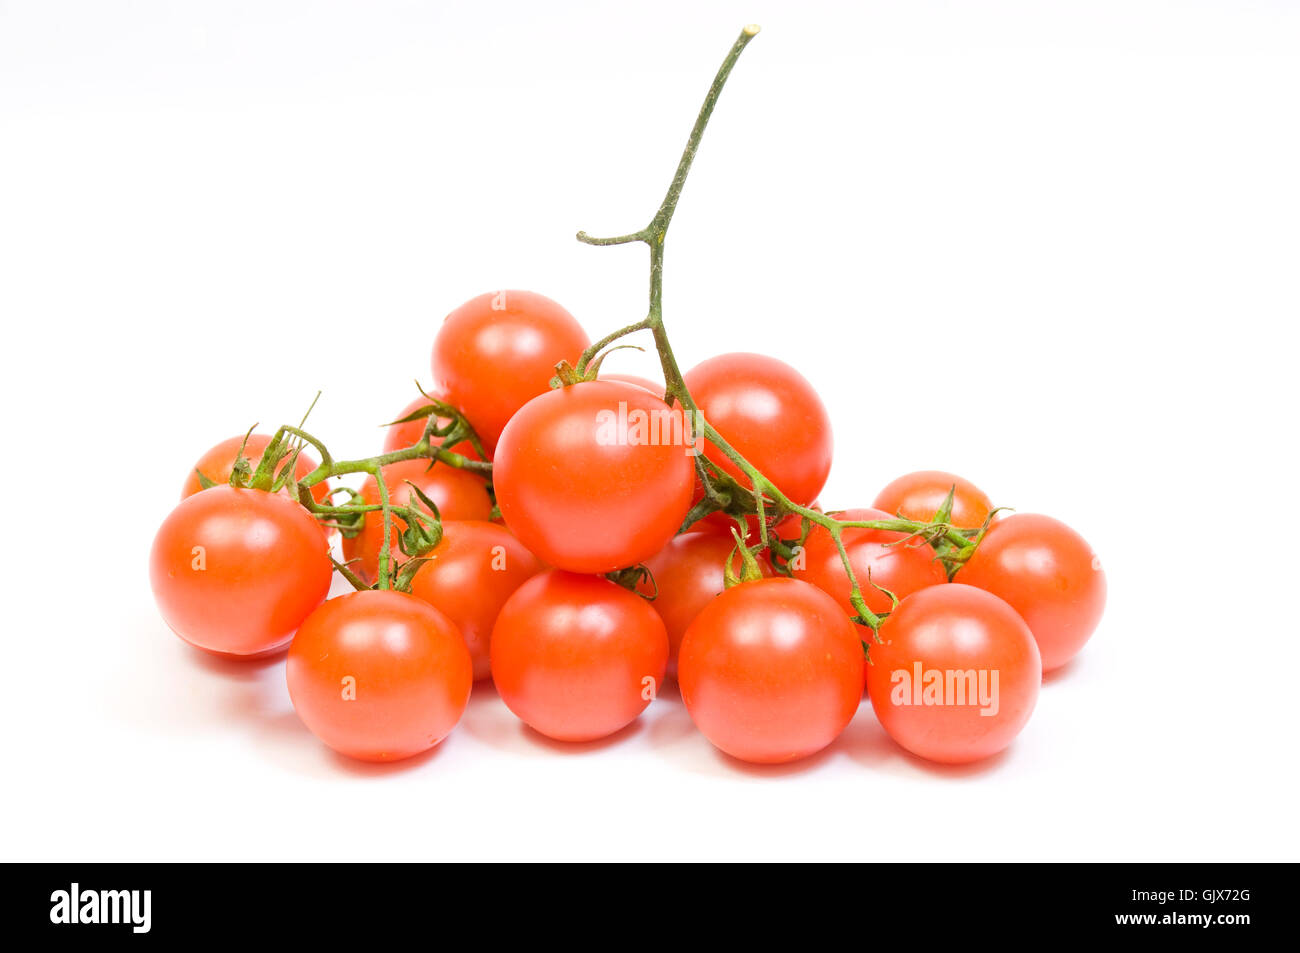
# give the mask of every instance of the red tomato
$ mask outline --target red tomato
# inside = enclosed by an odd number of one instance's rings
[[[678,677],[682,698],[695,724],[716,747],[741,760],[758,763],[781,763],[808,756],[830,744],[851,721],[862,695],[864,657],[859,631],[830,596],[806,583],[782,576],[735,585],[710,602],[689,626],[680,648]]]
[[[589,741],[615,733],[633,721],[653,699],[664,677],[668,645],[663,623],[645,599],[603,578],[550,570],[526,581],[502,607],[492,634],[490,651],[492,676],[503,701],[523,722],[546,736],[563,741]]]
[[[577,321],[561,306],[547,297],[527,291],[511,290],[482,294],[449,313],[435,338],[432,355],[433,385],[467,416],[490,454],[507,422],[528,400],[547,391],[557,363],[564,359],[574,365],[591,342]]]
[[[330,588],[332,571],[327,542],[317,523],[303,506],[280,495],[222,485],[186,498],[165,518],[155,538],[150,556],[150,576],[154,595],[163,618],[176,634],[194,646],[216,654],[247,657],[268,654],[284,647],[305,618],[324,600]]]
[[[1106,577],[1089,544],[1070,527],[1048,516],[1033,514],[1013,514],[993,524],[969,561],[957,572],[957,581],[989,591],[1009,603],[1029,625],[1041,653],[1044,672],[1064,665],[1077,654],[1095,630],[1103,614],[1107,590]]]
[[[420,568],[412,580],[411,593],[439,609],[459,628],[471,653],[475,680],[490,676],[489,644],[493,626],[502,606],[521,584],[542,570],[542,564],[504,527],[489,522],[469,521],[447,521],[443,524],[443,539],[425,556],[429,561]]]
[[[695,532],[676,536],[658,553],[644,562],[652,574],[655,585],[643,583],[640,590],[648,594],[658,593],[650,604],[664,621],[670,645],[668,674],[675,674],[679,648],[686,629],[707,604],[725,590],[724,572],[727,559],[734,556],[733,569],[739,574],[742,568],[739,554],[735,552],[734,541],[720,534]],[[758,565],[764,576],[772,575],[772,570],[766,560],[759,559]]]
[[[611,381],[625,383],[642,388],[661,398],[665,395],[665,385],[637,375],[614,373],[606,373],[602,371],[599,375],[599,380]]]
[[[676,532],[689,509],[694,470],[692,460],[682,442],[683,415],[640,388],[623,383],[591,381],[553,390],[530,401],[510,422],[499,441],[494,464],[494,483],[498,504],[506,523],[526,547],[549,565],[575,572],[602,573],[637,564],[661,549]]]
[[[454,728],[466,708],[472,684],[472,664],[462,637],[452,622],[428,604],[409,595],[389,590],[356,591],[328,601],[307,618],[289,649],[286,672],[289,691],[296,712],[311,732],[335,751],[357,759],[382,762],[406,758],[434,747]]]
[[[891,590],[900,600],[923,588],[947,582],[946,573],[929,545],[899,542],[907,538],[907,534],[859,528],[845,528],[840,534],[858,581],[861,593],[869,609],[876,614],[890,612],[892,605],[890,598],[876,586]],[[837,547],[829,532],[814,524],[802,553],[791,560],[791,568],[795,577],[811,583],[835,598],[849,615],[857,615],[849,600],[851,586]],[[865,508],[837,512],[835,518],[845,521],[891,519],[891,515],[882,511]]]
[[[219,443],[203,454],[191,469],[182,487],[181,499],[199,493],[203,488],[195,471],[200,471],[210,480],[219,485],[228,484],[242,444],[245,456],[255,471],[272,437],[262,434],[249,434],[246,443],[243,435],[230,438]],[[300,479],[317,468],[318,462],[305,450],[299,453],[294,471],[296,479]],[[325,503],[330,490],[327,481],[322,481],[311,488],[312,497],[319,503]],[[287,464],[287,458],[279,464],[281,468]],[[287,489],[281,491],[288,495]]]
[[[898,744],[922,758],[943,763],[964,763],[993,755],[1007,747],[1025,725],[1036,703],[1042,670],[1039,653],[1029,629],[1010,606],[985,591],[959,583],[926,588],[905,599],[880,628],[882,644],[873,643],[867,674],[868,694],[881,725]]]
[[[830,421],[823,404],[809,382],[792,367],[774,358],[748,353],[727,353],[702,362],[685,375],[685,384],[707,421],[747,460],[797,504],[806,505],[818,496],[830,471],[833,444]],[[748,488],[749,480],[711,443],[704,448],[708,458]]]
[[[475,474],[438,462],[430,469],[428,460],[416,459],[387,465],[382,469],[392,505],[409,505],[413,496],[409,483],[416,484],[437,506],[443,520],[487,520],[491,517],[492,502],[483,479]],[[366,512],[362,530],[355,537],[342,539],[342,548],[345,560],[360,560],[349,567],[365,581],[373,584],[377,577],[379,555],[383,541],[382,511]],[[394,514],[391,552],[396,566],[407,559],[396,545],[398,536],[407,524]],[[378,485],[373,477],[367,477],[361,488],[362,502],[373,505],[380,502]]]
[[[419,441],[428,422],[428,418],[422,418],[408,422],[388,426],[382,450],[386,453],[412,446]],[[480,459],[470,442],[466,439],[447,449],[472,459]],[[428,400],[421,395],[405,407],[394,419],[399,420],[429,404]],[[439,426],[444,426],[449,422],[449,418],[437,417]],[[433,438],[432,444],[439,447],[442,442],[440,438]]]
[[[933,519],[952,488],[956,488],[950,523],[961,528],[980,528],[994,507],[990,498],[971,482],[957,475],[941,471],[917,471],[898,478],[885,487],[877,496],[874,507],[891,515],[900,515],[904,518],[919,521],[929,521]]]

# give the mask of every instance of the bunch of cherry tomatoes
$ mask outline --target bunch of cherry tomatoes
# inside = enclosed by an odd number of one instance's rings
[[[885,731],[916,756],[952,764],[984,758],[1008,747],[1033,711],[1043,672],[1067,664],[1096,629],[1105,603],[1105,575],[1085,540],[1047,515],[1001,515],[984,492],[959,476],[935,471],[907,474],[883,488],[870,508],[823,512],[818,503],[833,457],[829,415],[812,385],[787,363],[754,353],[723,353],[682,374],[664,332],[661,292],[664,238],[709,116],[738,58],[759,28],[743,28],[713,80],[663,203],[645,229],[613,238],[577,237],[592,246],[643,242],[651,252],[647,317],[594,343],[564,307],[536,293],[503,290],[472,299],[446,316],[431,349],[433,385],[400,414],[376,457],[340,461],[301,426],[228,439],[200,457],[153,544],[150,579],[162,616],[179,637],[205,651],[248,659],[285,651],[289,694],[302,723],[330,747],[355,758],[388,762],[437,746],[462,718],[474,681],[491,678],[504,704],[534,731],[565,742],[584,742],[615,734],[639,717],[671,676],[694,723],[717,748],[742,761],[781,764],[829,746],[856,715],[865,691]],[[620,338],[652,332],[665,381],[601,373],[601,361]],[[344,575],[357,591],[328,600],[334,570]],[[363,473],[359,490],[329,481]]]
[[[680,383],[719,439],[705,441],[664,383],[599,372],[599,364],[581,360],[592,344],[577,321],[554,301],[532,292],[506,291],[479,296],[448,314],[432,345],[433,388],[401,412],[377,457],[340,462],[300,427],[228,439],[200,457],[152,546],[151,580],[161,615],[180,638],[208,652],[251,659],[285,651],[290,698],[303,723],[327,745],[354,758],[384,761],[409,757],[439,744],[463,716],[474,681],[492,679],[503,703],[533,730],[560,741],[583,742],[618,733],[652,704],[666,678],[676,678],[685,708],[716,747],[745,762],[778,763],[805,757],[831,744],[857,713],[865,691],[884,730],[916,756],[948,763],[984,758],[1010,745],[1034,709],[1043,672],[1068,663],[1094,632],[1105,604],[1105,577],[1089,546],[1075,531],[1048,516],[1000,513],[985,493],[957,475],[935,471],[907,474],[880,490],[870,507],[823,513],[817,502],[831,466],[832,436],[828,412],[807,378],[780,360],[746,352],[717,355],[683,374]],[[705,503],[705,483],[754,489],[738,458],[755,467],[791,503],[749,512]],[[335,569],[346,574],[358,591],[327,599]],[[367,474],[359,491],[329,482],[346,473]]]

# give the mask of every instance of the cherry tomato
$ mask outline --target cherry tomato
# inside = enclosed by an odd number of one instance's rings
[[[219,443],[204,453],[191,469],[183,485],[181,495],[182,499],[200,492],[203,488],[196,471],[200,472],[218,486],[228,484],[242,444],[244,449],[243,454],[255,471],[272,438],[266,434],[248,434],[246,445],[244,435],[233,437]],[[317,468],[318,463],[306,450],[299,452],[294,470],[295,478],[300,479]],[[311,487],[311,493],[318,503],[325,503],[331,488],[325,480]],[[287,464],[287,458],[279,464],[281,468]],[[287,487],[280,492],[288,496]]]
[[[506,528],[492,523],[476,521],[446,521],[442,523],[443,537],[437,546],[425,555],[428,560],[418,571],[411,582],[411,593],[442,611],[459,629],[470,651],[475,680],[490,676],[489,644],[493,627],[502,606],[521,584],[542,570],[542,565]]]
[[[579,742],[609,736],[632,722],[654,697],[663,680],[669,645],[662,620],[643,598],[601,577],[549,570],[526,581],[502,607],[492,634],[490,651],[492,676],[502,699],[514,714],[535,730],[557,740]]]
[[[888,595],[877,587],[892,591],[900,600],[925,587],[946,583],[948,578],[932,547],[907,539],[907,534],[860,528],[846,528],[841,531],[841,538],[852,565],[864,600],[871,611],[880,615],[891,610],[892,604]],[[829,532],[824,527],[813,525],[802,552],[790,561],[794,576],[816,586],[836,599],[847,614],[857,615],[850,602],[851,586],[837,547]],[[891,514],[878,510],[864,508],[837,512],[834,517],[843,521],[891,519]]]
[[[956,573],[956,580],[988,591],[1009,603],[1027,623],[1040,649],[1044,671],[1054,670],[1074,658],[1097,627],[1104,610],[1107,588],[1105,575],[1089,544],[1074,530],[1052,517],[1035,514],[1013,514],[993,524],[969,561]]]
[[[884,644],[872,643],[867,675],[868,693],[881,725],[898,744],[920,757],[943,763],[964,763],[993,755],[1007,747],[1026,724],[1037,700],[1042,670],[1039,653],[1028,627],[1009,605],[989,593],[960,583],[926,588],[906,598],[884,622],[879,633]]]
[[[751,353],[728,353],[706,360],[684,375],[687,388],[708,422],[740,453],[794,502],[805,506],[819,495],[830,471],[833,442],[829,417],[822,402],[808,381],[797,370],[774,358]],[[750,481],[711,443],[704,448],[708,458],[748,488]]]
[[[450,313],[436,335],[432,353],[433,385],[467,416],[490,454],[507,422],[530,399],[545,392],[560,360],[575,364],[591,341],[576,320],[555,301],[530,291],[509,290],[488,293],[475,297]]]
[[[420,441],[429,418],[421,418],[416,420],[388,426],[382,450],[386,453],[412,446]],[[399,420],[429,404],[428,400],[421,394],[393,418]],[[472,459],[480,459],[469,440],[464,440],[447,449]],[[439,426],[444,426],[449,422],[448,418],[437,417]],[[433,438],[432,443],[437,446],[442,444],[441,438]]]
[[[656,596],[650,604],[663,620],[669,640],[670,649],[668,674],[675,674],[679,648],[686,629],[707,604],[725,590],[724,570],[728,559],[733,558],[733,569],[739,574],[742,563],[732,540],[714,532],[695,532],[676,536],[659,552],[644,562],[653,577],[653,585],[644,582],[639,590]],[[764,559],[757,562],[764,576],[772,575],[772,568]]]
[[[328,601],[306,619],[289,649],[286,671],[289,693],[296,712],[309,730],[332,749],[356,759],[381,762],[407,758],[436,746],[454,728],[466,708],[472,684],[472,665],[468,650],[454,623],[427,603],[410,595],[388,590],[357,591]]]
[[[904,518],[919,521],[929,521],[933,519],[952,488],[956,488],[950,522],[955,526],[963,528],[980,528],[994,507],[989,497],[971,482],[955,474],[932,470],[913,472],[900,477],[888,484],[877,496],[874,507],[891,515],[900,515]]]
[[[661,549],[675,533],[689,510],[694,468],[683,441],[683,416],[652,394],[628,384],[596,380],[556,389],[533,399],[510,421],[499,442],[494,463],[494,487],[504,521],[526,547],[549,565],[575,572],[602,573],[637,564]]]
[[[695,724],[716,747],[738,759],[758,763],[781,763],[808,756],[830,744],[850,722],[862,698],[864,656],[859,631],[832,598],[810,584],[784,576],[738,584],[711,601],[688,627],[680,649],[678,677],[682,698]]]
[[[470,471],[458,469],[444,463],[436,463],[430,469],[428,460],[417,459],[386,465],[383,470],[391,504],[405,506],[412,501],[411,483],[418,487],[437,505],[442,519],[488,521],[492,512],[492,502],[483,479]],[[356,536],[343,539],[342,548],[345,560],[359,560],[349,567],[365,581],[373,584],[377,578],[379,554],[383,544],[383,520],[381,511],[366,512],[362,528]],[[395,566],[406,560],[396,543],[407,522],[393,515],[391,552]],[[380,502],[378,485],[373,477],[367,477],[360,490],[362,502],[373,505]]]
[[[151,585],[162,616],[172,630],[188,643],[215,654],[247,657],[268,654],[284,647],[305,618],[325,599],[331,584],[332,567],[326,539],[318,524],[303,506],[281,495],[223,485],[187,497],[165,518],[154,540],[150,560]]]

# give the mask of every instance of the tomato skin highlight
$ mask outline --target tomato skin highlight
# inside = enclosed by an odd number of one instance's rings
[[[168,515],[157,532],[150,555],[150,580],[160,612],[171,629],[185,641],[212,654],[247,657],[271,654],[285,647],[304,619],[327,598],[332,572],[327,539],[306,508],[282,495],[222,485],[187,497]]]
[[[394,424],[387,427],[382,452],[387,453],[412,446],[420,440],[428,423],[428,418],[421,418],[404,423]],[[479,456],[470,441],[466,440],[446,449],[472,459],[478,460]],[[392,419],[398,420],[428,405],[429,401],[422,395],[412,401]],[[435,436],[430,442],[436,446],[442,446],[442,439]],[[437,417],[439,425],[444,426],[449,422],[448,418]]]
[[[906,474],[892,481],[878,494],[873,506],[893,516],[900,515],[906,519],[928,522],[934,518],[950,491],[955,487],[954,499],[950,522],[958,528],[979,529],[994,508],[989,496],[965,478],[945,471],[927,470]]]
[[[576,320],[558,303],[542,295],[519,289],[480,294],[449,313],[435,336],[431,364],[435,388],[466,415],[490,454],[510,418],[532,398],[547,391],[557,363],[564,359],[575,365],[591,341]]]
[[[689,532],[675,537],[659,552],[644,562],[653,575],[654,585],[643,583],[638,590],[648,595],[656,594],[650,604],[664,622],[670,645],[668,675],[675,675],[681,642],[689,625],[710,602],[725,590],[725,562],[734,555],[733,568],[739,575],[742,565],[733,540],[714,532]],[[773,570],[766,560],[758,559],[758,567],[765,577],[772,575]]]
[[[644,599],[602,577],[547,570],[524,583],[504,605],[493,630],[490,651],[492,676],[501,698],[514,714],[539,733],[560,741],[584,742],[612,735],[634,721],[653,699],[663,681],[668,653],[668,641],[663,622]]]
[[[425,556],[429,561],[420,567],[411,584],[411,593],[443,612],[458,628],[470,652],[475,681],[491,675],[489,648],[492,629],[503,605],[519,586],[542,570],[542,564],[506,528],[490,522],[472,521],[447,521],[442,524],[444,538]]]
[[[243,454],[255,471],[272,438],[266,434],[248,434],[246,444],[244,435],[232,437],[217,444],[204,453],[191,469],[182,487],[181,500],[204,490],[195,471],[200,471],[209,479],[219,486],[228,484],[242,444]],[[298,454],[294,473],[296,479],[301,479],[318,467],[318,462],[306,449]],[[325,503],[331,490],[327,481],[322,481],[311,488],[311,494],[318,503]],[[277,471],[287,465],[287,458],[282,460]],[[279,492],[289,495],[286,487]]]
[[[812,385],[796,369],[774,358],[754,353],[727,353],[703,361],[684,375],[685,385],[708,422],[740,453],[796,504],[807,505],[820,494],[831,468],[833,441],[829,415]],[[751,481],[711,442],[704,447],[707,458],[748,488]]]
[[[899,745],[921,758],[941,763],[966,763],[995,755],[1012,743],[1030,717],[1037,700],[1042,672],[1040,654],[1031,632],[1013,608],[989,592],[955,583],[924,589],[908,597],[880,626],[881,643],[870,643],[871,661],[867,669],[868,695],[882,727]],[[917,703],[918,691],[924,693],[925,680],[934,671],[946,682],[949,673],[975,672],[974,703],[969,691],[962,705],[955,693],[935,695],[942,703]],[[991,704],[979,705],[978,684],[982,671]],[[921,686],[915,685],[918,664],[921,672]]]
[[[416,459],[386,465],[383,470],[391,504],[407,506],[413,497],[408,481],[420,488],[438,507],[442,519],[449,521],[467,520],[488,521],[492,511],[492,502],[487,492],[485,481],[474,473],[437,462],[430,469],[428,460]],[[379,554],[383,544],[383,526],[382,511],[367,512],[360,532],[352,538],[344,537],[341,547],[346,561],[358,560],[350,566],[365,582],[373,584],[377,578]],[[407,560],[397,545],[398,536],[406,526],[406,521],[393,514],[391,553],[394,567]],[[362,502],[373,505],[380,504],[378,482],[368,475],[360,490]]]
[[[810,584],[782,576],[738,584],[713,600],[688,627],[680,649],[678,677],[682,698],[695,724],[715,747],[736,758],[753,763],[780,764],[808,756],[831,744],[849,723],[861,702],[864,660],[860,632],[831,597]]]
[[[872,612],[882,614],[892,610],[892,601],[878,586],[893,592],[900,600],[925,587],[947,583],[947,576],[933,549],[925,544],[913,545],[905,533],[851,527],[841,530],[841,537],[858,581],[864,601]],[[805,544],[801,559],[796,557],[791,566],[794,577],[810,583],[832,596],[850,616],[857,615],[850,602],[851,585],[833,538],[824,527],[813,525]],[[834,518],[845,521],[860,521],[890,519],[891,515],[883,511],[864,508],[836,513]]]
[[[1089,544],[1076,531],[1050,516],[1026,513],[1009,515],[993,524],[969,561],[957,573],[954,580],[989,591],[1011,605],[1027,623],[1041,651],[1044,671],[1051,671],[1069,662],[1083,647],[1097,627],[1104,611],[1107,592],[1106,577]]]
[[[356,591],[328,601],[306,619],[290,647],[285,674],[293,706],[307,728],[329,747],[354,759],[381,762],[398,760],[421,753],[441,742],[459,721],[466,707],[472,684],[472,663],[463,639],[453,622],[433,607],[410,595],[389,590]]]
[[[689,510],[694,475],[693,458],[669,430],[681,435],[682,413],[638,386],[597,380],[556,389],[533,399],[509,422],[498,445],[494,463],[494,486],[504,522],[533,554],[551,566],[579,573],[605,573],[639,563],[656,553],[673,537]],[[639,419],[661,421],[660,442],[640,442],[653,436],[648,427],[639,438],[634,422]]]

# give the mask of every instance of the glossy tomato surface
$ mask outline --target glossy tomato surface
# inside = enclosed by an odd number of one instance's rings
[[[433,386],[465,414],[490,453],[509,419],[530,399],[545,392],[560,360],[575,364],[591,341],[578,323],[561,305],[543,295],[521,290],[503,290],[477,296],[448,314],[436,336],[432,353]]]
[[[682,441],[683,417],[654,395],[632,385],[598,380],[556,389],[533,399],[510,421],[499,443],[494,462],[494,483],[498,504],[507,525],[527,548],[549,565],[575,572],[603,573],[640,563],[661,549],[675,533],[689,510],[694,474],[692,459]]]
[[[428,460],[417,459],[386,465],[383,470],[391,505],[408,505],[413,497],[410,484],[414,484],[437,505],[442,519],[488,521],[492,512],[492,503],[484,480],[476,474],[437,462],[430,469]],[[379,554],[383,543],[383,520],[381,511],[366,512],[362,529],[356,536],[342,539],[342,549],[346,561],[357,560],[350,566],[365,582],[374,583],[377,576]],[[394,514],[392,522],[391,552],[396,566],[407,559],[398,548],[397,539],[406,522]],[[377,505],[380,501],[378,485],[373,477],[367,477],[361,488],[362,502]]]
[[[475,680],[490,676],[489,646],[492,630],[501,609],[509,597],[527,580],[542,570],[542,564],[504,527],[490,522],[472,521],[447,521],[442,524],[444,538],[424,557],[428,560],[412,579],[411,593],[442,611],[459,629],[471,654]]]
[[[941,763],[965,763],[990,756],[1006,748],[1024,727],[1036,703],[1042,672],[1040,656],[1029,629],[1012,608],[991,593],[956,583],[924,589],[905,599],[880,628],[882,643],[872,643],[867,676],[868,692],[877,717],[887,733],[904,748],[921,757]]]
[[[493,629],[490,652],[492,676],[502,699],[514,714],[539,733],[561,741],[581,742],[605,737],[629,725],[655,697],[664,676],[669,644],[662,620],[643,598],[601,577],[549,570],[526,581],[505,604]]]
[[[833,444],[830,420],[823,403],[810,383],[796,369],[774,358],[752,353],[728,353],[706,360],[685,374],[685,385],[708,422],[750,463],[766,476],[794,502],[805,506],[817,497],[825,483],[831,467]],[[709,443],[704,449],[708,458],[747,487],[751,483],[717,447]]]
[[[643,583],[639,590],[655,596],[650,604],[663,620],[669,638],[670,650],[668,672],[675,675],[680,644],[689,625],[710,602],[724,591],[726,560],[731,559],[734,572],[739,575],[742,569],[740,557],[733,540],[714,532],[694,532],[676,536],[659,552],[645,561],[645,566],[652,573],[653,583]],[[772,574],[771,565],[761,558],[757,563],[764,576]]]
[[[182,499],[200,492],[203,488],[198,476],[198,471],[217,485],[228,485],[242,445],[244,456],[255,471],[272,437],[262,434],[249,434],[245,444],[245,436],[241,435],[222,441],[204,453],[191,469],[183,484],[181,494]],[[295,478],[300,479],[317,468],[319,462],[308,452],[304,450],[299,452],[294,470]],[[330,488],[325,480],[312,487],[311,492],[316,501],[322,503],[326,501]],[[288,457],[279,464],[281,468],[287,465]],[[288,496],[287,488],[280,491]]]
[[[324,600],[330,588],[332,571],[327,542],[317,523],[301,505],[281,495],[223,485],[187,497],[168,515],[157,532],[150,555],[150,579],[157,605],[168,626],[186,642],[212,653],[236,656],[258,656],[284,648],[304,619]]]
[[[680,649],[677,675],[683,700],[697,727],[717,748],[738,759],[758,763],[782,763],[811,755],[830,744],[849,723],[861,701],[864,659],[860,632],[831,597],[810,584],[782,576],[736,585],[711,601],[688,627]]]
[[[438,744],[458,722],[466,707],[472,684],[472,662],[461,635],[453,623],[426,602],[401,592],[359,591],[329,600],[308,618],[292,642],[287,660],[286,675],[292,703],[303,723],[328,746],[345,755],[365,761],[393,761],[421,753]]]
[[[877,496],[874,507],[891,515],[900,515],[907,519],[927,522],[932,520],[944,502],[949,492],[955,488],[954,500],[950,523],[960,528],[980,528],[994,508],[989,496],[964,477],[943,471],[927,470],[906,474],[889,483]]]
[[[1038,643],[1045,672],[1055,669],[1070,661],[1082,648],[1099,624],[1106,602],[1107,584],[1104,572],[1090,545],[1075,531],[1055,518],[1038,514],[1013,514],[993,524],[969,561],[957,573],[954,580],[992,592],[1012,606],[1026,622]]]
[[[925,587],[947,583],[947,576],[932,547],[909,539],[905,533],[851,527],[841,530],[841,537],[865,602],[872,613],[883,614],[891,609],[892,601],[882,588],[891,592],[900,600]],[[790,562],[795,577],[810,583],[832,596],[849,615],[857,615],[850,602],[851,586],[838,549],[828,530],[813,525],[802,552]],[[878,510],[863,508],[834,513],[835,518],[844,521],[891,520],[891,514]]]

